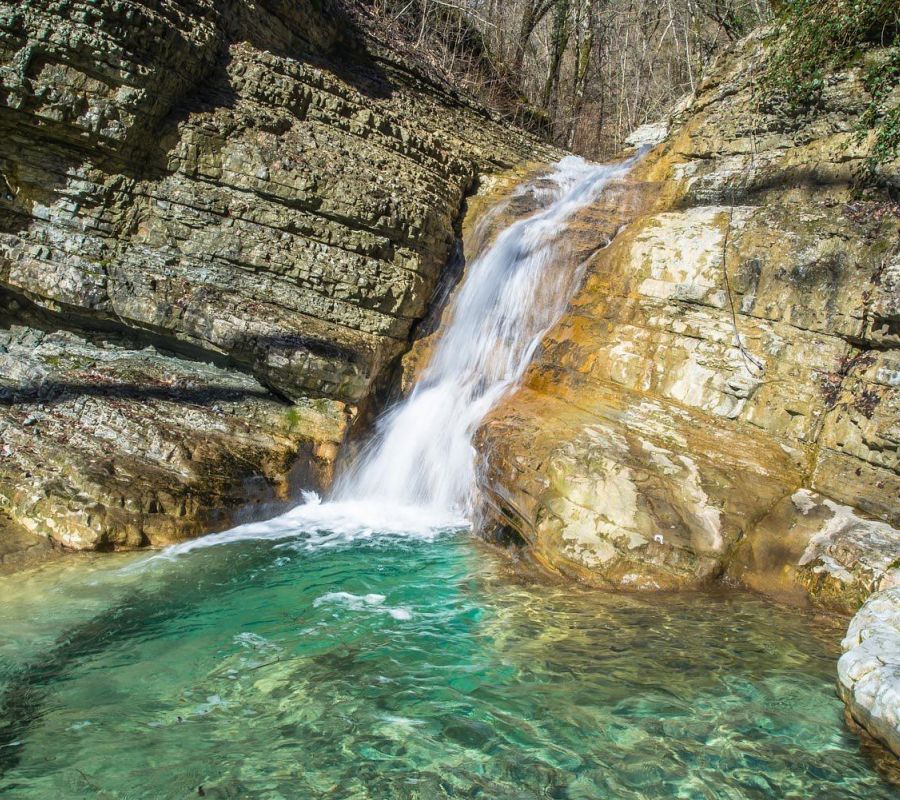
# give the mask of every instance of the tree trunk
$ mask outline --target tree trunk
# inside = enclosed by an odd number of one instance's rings
[[[541,107],[552,114],[551,101],[555,109],[556,103],[554,92],[559,81],[562,59],[570,37],[569,13],[570,9],[570,0],[557,0],[555,7],[551,37],[548,70],[542,94]]]
[[[587,81],[587,75],[594,44],[595,21],[594,6],[594,0],[578,0],[579,4],[577,13],[576,48],[573,82],[572,117],[568,145],[570,149],[574,147],[578,121],[583,110]]]
[[[545,16],[553,4],[553,0],[526,0],[515,46],[512,68],[515,75],[521,77],[521,73],[524,62],[525,52],[532,33]]]

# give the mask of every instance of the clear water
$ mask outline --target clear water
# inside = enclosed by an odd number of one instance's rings
[[[243,798],[864,798],[896,797],[860,754],[858,741],[845,729],[833,686],[841,624],[778,607],[744,593],[624,596],[552,586],[514,577],[508,559],[464,533],[448,532],[430,538],[374,535],[356,539],[308,530],[292,540],[246,539],[165,559],[127,556],[53,564],[29,575],[0,579],[0,796],[11,798],[185,798],[192,797]]]

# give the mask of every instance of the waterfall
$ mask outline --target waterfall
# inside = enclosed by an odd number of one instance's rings
[[[476,507],[476,455],[472,439],[488,411],[519,382],[547,329],[559,319],[580,279],[580,268],[565,254],[566,225],[575,213],[595,201],[608,183],[626,175],[635,158],[613,165],[597,165],[571,155],[560,160],[547,174],[519,187],[514,196],[528,194],[538,210],[506,227],[466,269],[463,280],[445,314],[446,320],[429,362],[408,396],[384,413],[377,423],[374,435],[353,464],[338,478],[328,502],[322,503],[314,493],[304,493],[304,503],[274,519],[245,525],[166,548],[163,557],[237,540],[298,538],[297,546],[313,548],[374,537],[387,533],[428,538],[447,528],[466,526]]]
[[[338,500],[377,501],[400,505],[424,506],[470,514],[475,503],[476,459],[472,439],[485,414],[520,380],[543,335],[561,315],[577,283],[579,270],[567,259],[559,257],[567,222],[573,214],[593,201],[611,179],[623,176],[630,164],[596,165],[571,155],[558,162],[551,173],[519,188],[518,193],[532,192],[541,206],[535,213],[510,225],[470,264],[448,312],[449,321],[438,340],[430,360],[407,398],[386,412],[377,423],[375,435],[356,462],[339,480],[332,497]]]

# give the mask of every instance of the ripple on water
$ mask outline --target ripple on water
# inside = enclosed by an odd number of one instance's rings
[[[314,798],[754,798],[886,798],[894,796],[859,752],[858,741],[845,730],[833,686],[841,623],[782,609],[748,594],[611,595],[513,580],[500,557],[463,534],[403,539],[299,551],[272,541],[248,541],[196,551],[142,571],[49,568],[25,581],[0,581],[0,604],[11,611],[0,628],[3,692],[0,698],[0,795],[16,798],[83,797],[180,798],[192,796],[201,784],[207,797]],[[43,633],[35,648],[19,635],[31,626]]]

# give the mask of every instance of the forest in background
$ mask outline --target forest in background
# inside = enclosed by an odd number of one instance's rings
[[[390,37],[403,40],[453,83],[505,117],[570,150],[592,158],[604,158],[619,150],[628,134],[639,125],[660,118],[676,99],[693,90],[705,65],[726,46],[772,15],[768,0],[368,0],[364,4]]]
[[[773,22],[772,51],[760,88],[760,103],[777,103],[788,115],[815,111],[828,71],[862,63],[870,100],[859,135],[876,134],[866,180],[875,177],[877,165],[892,162],[900,149],[900,5],[899,0],[360,0],[372,20],[387,37],[413,51],[453,85],[470,94],[501,115],[560,146],[593,159],[604,159],[619,151],[630,132],[639,125],[661,119],[678,99],[694,89],[706,66],[717,54],[761,23]],[[881,48],[882,57],[867,61],[864,54],[873,47]]]

